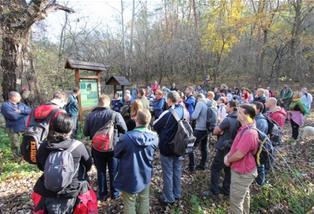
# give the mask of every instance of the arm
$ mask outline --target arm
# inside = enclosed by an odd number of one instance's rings
[[[126,131],[127,133],[127,127],[125,122],[121,114],[119,113],[114,113],[116,114],[115,119],[116,124],[117,126],[118,132],[124,134]]]
[[[160,115],[158,119],[154,121],[153,126],[155,130],[159,133],[161,130],[162,129],[164,128],[165,124],[167,121],[168,118],[170,118],[165,115],[170,111],[168,110],[167,110],[165,111]]]
[[[192,120],[196,120],[198,118],[202,108],[201,109],[201,104],[198,102],[196,105],[195,109],[192,114],[191,116]]]
[[[25,104],[21,104],[21,110],[20,108],[21,114],[28,115],[30,114],[32,109],[26,105]]]
[[[123,155],[127,150],[126,145],[127,147],[125,140],[124,141],[125,136],[122,136],[117,143],[114,149],[114,156],[119,159],[121,159]]]
[[[229,122],[228,117],[224,119],[219,125],[220,126],[215,127],[214,131],[213,132],[214,135],[222,135],[224,131],[225,130],[229,129]]]
[[[85,166],[86,172],[90,170],[92,165],[92,158],[89,151],[88,151],[83,143],[82,144],[81,146],[80,144],[80,150],[82,155],[81,158],[81,164]]]
[[[7,104],[3,104],[1,108],[1,113],[4,115],[5,119],[9,120],[14,121],[18,120],[24,117],[24,116],[16,111],[8,105]]]

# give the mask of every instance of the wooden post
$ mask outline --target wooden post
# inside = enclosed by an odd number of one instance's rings
[[[98,95],[100,98],[101,92],[101,76],[99,71],[96,72],[96,73],[98,85]]]
[[[77,88],[80,88],[80,71],[79,69],[75,69],[75,84]],[[83,112],[81,100],[81,94],[78,95],[79,109],[79,120],[82,121],[83,119]]]

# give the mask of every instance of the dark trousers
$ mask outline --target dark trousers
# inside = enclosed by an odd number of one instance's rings
[[[201,157],[201,161],[199,165],[204,168],[208,158],[208,152],[207,139],[208,135],[207,131],[202,131],[196,130],[194,131],[194,135],[196,138],[196,142],[195,140],[194,148],[197,148],[200,144]],[[194,169],[195,165],[195,159],[194,150],[190,153],[189,154],[189,169],[192,170]]]
[[[299,125],[296,123],[291,119],[290,121],[292,129],[292,138],[296,140],[297,140],[299,133]]]
[[[226,167],[224,164],[224,159],[225,155],[230,151],[226,149],[227,150],[216,150],[216,153],[213,161],[211,167],[211,179],[210,190],[211,190],[213,194],[217,194],[220,192],[219,188],[220,172],[223,168],[224,170],[224,177],[222,189],[222,193],[226,195],[229,195],[230,191],[230,184],[231,180],[230,167]]]
[[[119,195],[119,191],[113,187],[114,176],[116,175],[117,169],[117,160],[118,159],[114,158],[114,153],[112,152],[99,152],[93,149],[92,150],[92,154],[97,171],[98,187],[98,195],[101,197],[106,197],[108,196],[107,181],[106,170],[108,166],[109,173],[110,189],[111,196],[112,198],[120,196]]]

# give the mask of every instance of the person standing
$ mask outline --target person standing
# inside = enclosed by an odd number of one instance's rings
[[[68,102],[66,106],[65,107],[66,112],[71,116],[73,123],[73,128],[71,137],[74,138],[76,138],[78,127],[78,120],[79,110],[78,97],[80,94],[80,89],[76,87],[74,88],[73,88],[72,92],[69,96],[68,98]]]
[[[101,95],[98,101],[98,105],[86,118],[84,129],[84,135],[90,137],[91,140],[96,133],[96,132],[104,126],[107,122],[113,118],[115,124],[117,128],[118,133],[121,134],[126,133],[127,129],[125,122],[122,117],[121,114],[110,109],[110,97],[107,95]],[[111,198],[114,199],[121,197],[119,191],[114,187],[113,183],[114,177],[116,173],[117,167],[117,161],[114,157],[114,151],[103,152],[99,151],[92,147],[92,154],[97,171],[98,191],[98,200],[107,200],[109,194],[107,188],[107,179],[106,172],[107,166],[109,171],[110,188]],[[119,139],[114,139],[112,140],[116,141]]]
[[[280,104],[284,107],[287,111],[288,109],[293,97],[293,92],[291,88],[286,84],[285,84],[283,89],[280,92]]]
[[[150,110],[149,109],[149,100],[146,98],[145,93],[145,89],[139,89],[138,94],[138,98],[142,103],[143,108]]]
[[[193,95],[194,90],[192,86],[188,86],[185,90],[185,94],[186,98],[185,102],[184,102],[188,111],[190,115],[190,119],[192,115],[192,114],[194,111],[194,109],[196,104],[196,100],[194,96]]]
[[[255,127],[254,121],[255,115],[255,110],[253,106],[247,104],[243,104],[238,109],[238,120],[240,121],[241,125],[240,129],[239,129],[232,145],[229,153],[224,157],[224,163],[226,166],[230,166],[231,170],[230,200],[230,206],[229,213],[234,214],[250,213],[250,187],[254,180],[257,175],[257,170],[256,161],[254,156],[258,150],[259,142],[258,133]]]
[[[289,112],[288,116],[290,119],[291,126],[292,130],[292,138],[296,140],[298,140],[297,139],[299,135],[299,127],[303,125],[304,123],[304,116],[306,113],[306,108],[300,97],[301,93],[299,92],[295,92],[291,103],[289,106]]]
[[[161,197],[159,199],[161,204],[164,205],[173,204],[177,200],[181,199],[181,184],[182,166],[182,162],[179,156],[173,153],[171,148],[169,144],[175,136],[178,128],[178,123],[169,108],[168,110],[164,111],[156,121],[154,121],[153,126],[157,132],[159,136],[159,140],[160,158],[163,176],[163,188]],[[183,108],[179,103],[180,97],[177,91],[170,91],[167,96],[167,104],[178,116],[181,120],[184,116],[184,112]]]
[[[226,118],[217,126],[213,129],[213,135],[218,135],[218,140],[215,146],[216,150],[215,156],[211,166],[211,171],[210,190],[209,192],[205,192],[204,195],[214,198],[218,198],[219,193],[223,194],[227,196],[230,194],[230,168],[224,165],[223,161],[224,157],[230,150],[233,141],[236,135],[238,127],[237,114],[237,101],[229,101],[226,108],[228,114]],[[224,178],[222,188],[219,187],[220,179],[220,173],[223,168],[224,172]]]
[[[205,170],[205,166],[208,158],[208,149],[207,140],[208,136],[207,127],[207,106],[205,96],[202,94],[198,94],[197,97],[197,103],[194,111],[192,114],[192,120],[196,121],[194,132],[194,136],[196,137],[196,140],[194,144],[194,148],[196,148],[200,145],[201,156],[201,160],[199,164],[196,168],[198,170]],[[192,151],[189,155],[189,171],[192,172],[195,170],[195,158],[194,151]]]
[[[304,104],[306,108],[307,113],[305,114],[309,114],[310,112],[313,100],[313,99],[312,95],[308,92],[307,88],[302,88],[301,92],[302,92],[301,100]]]
[[[3,115],[5,119],[6,123],[6,129],[10,139],[11,146],[11,150],[14,158],[17,159],[21,156],[20,151],[20,140],[21,134],[25,131],[27,119],[29,115],[31,112],[31,108],[24,104],[20,102],[21,100],[21,96],[18,92],[14,91],[10,91],[12,92],[9,92],[9,100],[3,103],[1,107],[1,112]]]
[[[153,109],[154,117],[156,120],[165,109],[166,103],[165,99],[163,98],[163,94],[161,90],[157,90],[155,93],[156,98],[154,99],[153,104]]]
[[[153,165],[154,153],[158,146],[158,137],[156,133],[149,130],[148,126],[151,120],[150,112],[146,109],[138,110],[136,117],[136,128],[133,130],[128,132],[120,138],[115,148],[115,156],[119,161],[119,165],[116,177],[114,183],[115,187],[122,192],[122,198],[124,206],[124,214],[134,214],[136,213],[149,214],[149,194],[150,184],[153,173]]]
[[[267,99],[265,104],[266,110],[266,116],[270,117],[273,120],[282,128],[284,128],[285,124],[285,121],[287,117],[287,114],[284,108],[277,105],[277,100],[275,97],[271,97]]]

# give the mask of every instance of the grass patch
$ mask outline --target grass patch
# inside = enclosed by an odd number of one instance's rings
[[[31,175],[35,172],[38,172],[37,166],[29,164],[23,161],[21,163],[17,163],[14,159],[11,151],[10,144],[10,140],[4,129],[0,129],[0,160],[1,158],[0,169],[1,172],[0,177],[0,181],[3,181],[13,176],[15,177],[20,175],[23,176]]]

